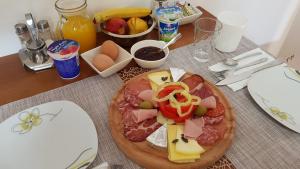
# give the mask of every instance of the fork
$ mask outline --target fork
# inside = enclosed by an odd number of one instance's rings
[[[220,79],[220,78],[223,79],[228,76],[234,73],[234,72],[247,67],[254,66],[254,65],[262,63],[267,61],[269,59],[267,58],[263,58],[259,59],[255,61],[249,63],[242,66],[237,67],[230,69],[223,70],[218,72],[214,72],[217,78]]]

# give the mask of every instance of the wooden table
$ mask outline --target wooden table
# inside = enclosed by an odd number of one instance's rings
[[[1,105],[24,98],[31,96],[53,89],[78,81],[91,76],[96,75],[96,73],[84,60],[80,59],[80,76],[75,79],[71,80],[65,80],[61,79],[54,68],[37,72],[28,71],[23,68],[17,54],[13,54],[5,57],[0,57],[0,105]],[[177,48],[191,43],[193,42],[193,24],[188,24],[186,25],[180,26],[179,31],[183,34],[183,38],[176,42],[176,44],[172,45],[171,49]],[[108,36],[102,33],[98,33],[98,43],[101,44],[105,40],[109,38]],[[158,39],[158,33],[156,29],[149,34],[148,39]],[[200,7],[199,8],[203,13],[200,17],[215,17],[204,9]]]

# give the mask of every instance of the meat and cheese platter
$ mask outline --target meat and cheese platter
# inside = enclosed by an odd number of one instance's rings
[[[235,126],[235,120],[234,113],[228,101],[221,91],[211,83],[199,75],[190,73],[178,68],[170,68],[170,70],[158,70],[144,73],[133,78],[126,82],[116,94],[111,103],[109,111],[109,123],[111,130],[112,136],[117,145],[126,156],[144,168],[158,168],[162,169],[169,168],[179,169],[198,168],[206,168],[222,157],[231,144],[234,136]]]

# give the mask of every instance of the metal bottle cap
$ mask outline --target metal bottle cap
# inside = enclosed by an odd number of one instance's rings
[[[24,33],[27,32],[28,32],[28,28],[27,28],[26,24],[22,23],[19,23],[15,25],[15,29],[17,34],[19,35]]]
[[[47,20],[40,20],[37,24],[38,29],[42,31],[44,31],[44,30],[49,28],[49,25]]]

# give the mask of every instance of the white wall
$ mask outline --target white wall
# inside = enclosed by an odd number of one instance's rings
[[[289,29],[289,24],[291,23],[296,12],[299,4],[299,0],[192,0],[192,2],[196,2],[212,13],[217,16],[221,11],[228,10],[236,11],[242,14],[248,18],[248,22],[247,29],[245,33],[245,36],[275,55],[277,55],[286,36]]]
[[[300,70],[300,50],[299,46],[300,42],[299,34],[300,26],[300,4],[298,7],[297,14],[296,14],[293,22],[285,40],[284,40],[281,50],[280,48],[279,56],[285,58],[294,55],[295,57],[291,63],[290,61],[290,66],[291,66]]]
[[[239,12],[246,16],[249,20],[249,21],[245,35],[247,37],[259,45],[263,46],[276,56],[285,38],[287,30],[289,30],[289,23],[296,10],[298,0],[189,0],[196,5],[200,5],[215,15],[217,15],[222,11],[227,10],[231,10]],[[37,19],[48,19],[52,27],[55,24],[58,17],[54,7],[55,0],[0,0],[0,17],[1,21],[0,34],[0,56],[2,56],[16,52],[20,47],[18,39],[14,32],[14,24],[21,21],[24,21],[24,14],[27,12],[32,12]],[[99,10],[106,8],[120,6],[130,6],[134,5],[138,6],[142,5],[146,6],[150,6],[152,0],[88,0],[88,9],[90,14]]]
[[[21,46],[19,42],[18,38],[14,31],[14,25],[19,22],[25,22],[25,13],[31,12],[36,19],[36,20],[43,19],[47,19],[52,27],[54,28],[56,24],[58,16],[56,11],[54,7],[55,0],[0,0],[0,18],[1,22],[0,31],[0,57],[10,54],[15,53],[19,50]],[[151,0],[88,0],[88,10],[90,15],[95,12],[107,8],[122,6],[151,6]]]

